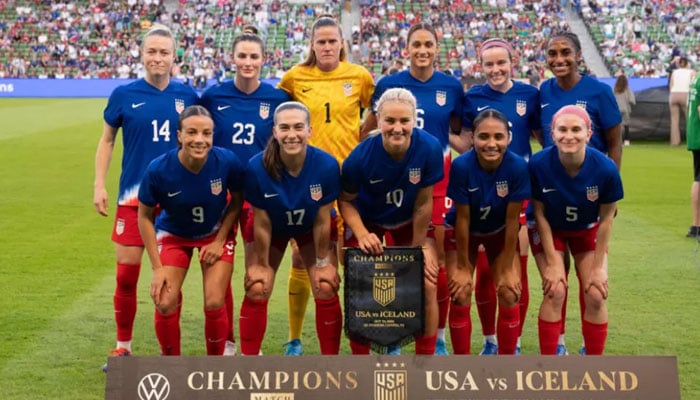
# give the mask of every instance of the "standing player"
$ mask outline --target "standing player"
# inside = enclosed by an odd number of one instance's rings
[[[311,123],[314,133],[308,143],[319,148],[334,156],[340,164],[362,139],[360,132],[361,110],[370,106],[370,99],[374,89],[374,82],[368,71],[363,67],[347,62],[341,27],[332,17],[323,16],[315,21],[311,29],[311,38],[310,49],[306,60],[287,71],[279,83],[279,87],[287,92],[295,100],[307,106],[311,114]],[[288,287],[289,293],[289,341],[286,345],[285,355],[300,355],[303,351],[300,338],[309,295],[309,278],[296,250],[296,245],[292,243],[293,254]],[[336,238],[332,238],[331,247],[331,262],[337,266]]]
[[[590,117],[593,134],[589,145],[609,156],[620,170],[622,158],[622,118],[611,88],[607,85],[589,76],[580,73],[578,67],[582,59],[581,45],[577,36],[569,32],[561,32],[552,35],[547,45],[546,63],[554,76],[540,85],[541,126],[543,134],[543,147],[548,147],[553,145],[551,130],[552,124],[552,118],[555,112],[565,105],[576,105],[587,111]],[[562,323],[562,333],[559,341],[558,354],[567,354],[564,337],[564,323]],[[562,320],[566,321],[566,301],[564,302]],[[568,272],[569,257],[565,257]],[[580,298],[581,306],[585,304]]]
[[[177,146],[175,134],[179,115],[187,106],[198,103],[196,92],[180,83],[171,81],[170,74],[175,55],[175,40],[170,30],[162,26],[155,26],[144,35],[140,50],[146,73],[144,78],[117,88],[111,94],[104,112],[104,128],[96,151],[94,193],[93,201],[98,214],[108,216],[108,199],[105,182],[115,143],[117,132],[121,126],[124,147],[115,222],[111,238],[115,242],[116,262],[116,288],[114,296],[114,312],[117,329],[117,347],[110,351],[110,356],[127,356],[131,354],[133,328],[137,302],[136,293],[144,245],[138,230],[137,215],[139,185],[145,170],[151,160]],[[106,371],[106,363],[102,370]]]
[[[691,188],[691,197],[692,223],[687,234],[687,237],[700,238],[700,75],[694,81],[690,88],[689,97],[688,116],[686,125],[687,139],[687,148],[692,152],[693,160],[693,182]]]
[[[156,307],[156,319],[155,328],[162,355],[180,355],[180,331],[178,311],[179,293],[188,270],[194,249],[198,249],[203,281],[206,347],[208,355],[223,355],[230,326],[225,303],[226,293],[230,288],[235,240],[233,226],[237,223],[241,210],[244,166],[231,151],[213,146],[213,122],[208,111],[203,106],[190,106],[181,113],[177,140],[180,146],[155,159],[148,167],[139,190],[138,225],[153,268],[153,274],[150,293]],[[156,206],[163,209],[156,222]],[[227,194],[232,197],[227,202]]]
[[[532,184],[534,218],[536,222],[536,230],[530,230],[532,250],[542,278],[543,299],[539,314],[539,334],[540,350],[542,354],[556,354],[562,322],[562,307],[565,301],[568,283],[564,265],[564,254],[567,248],[572,254],[579,279],[581,298],[585,303],[582,319],[582,331],[586,347],[582,354],[599,355],[603,353],[607,334],[608,320],[606,301],[608,294],[607,253],[617,201],[623,198],[622,182],[616,165],[602,153],[586,145],[592,136],[592,122],[588,115],[581,107],[570,105],[562,108],[553,117],[552,134],[555,145],[535,154],[529,164]]]
[[[455,143],[457,148],[464,151],[463,141],[457,136],[461,134],[461,119],[463,92],[460,82],[453,77],[435,70],[434,63],[439,49],[437,35],[433,27],[425,23],[419,23],[409,28],[406,45],[410,61],[410,69],[381,78],[372,97],[373,108],[384,91],[397,87],[408,89],[416,98],[417,104],[416,126],[435,136],[441,143],[443,154],[444,179],[435,185],[433,197],[432,223],[435,229],[436,246],[440,268],[437,291],[439,310],[438,335],[436,343],[436,354],[446,355],[445,328],[450,298],[444,264],[443,240],[444,234],[443,222],[445,213],[450,207],[450,201],[446,196],[446,191],[451,161],[450,143]],[[366,133],[376,128],[377,120],[374,114],[369,113],[361,130]]]
[[[256,34],[244,33],[235,38],[233,42],[233,61],[236,67],[235,80],[222,83],[207,90],[202,96],[201,104],[209,110],[214,121],[214,145],[232,150],[244,164],[258,152],[263,151],[272,133],[273,113],[278,105],[289,100],[289,96],[283,91],[260,81],[260,71],[265,58],[264,44]],[[239,224],[243,233],[250,207],[248,203],[244,203]],[[231,333],[227,340],[227,354],[235,354],[236,350],[232,324]],[[233,325],[233,298],[227,295],[227,308],[229,319]],[[245,249],[247,254],[251,249]]]
[[[382,238],[389,245],[423,247],[425,256],[425,300],[425,323],[423,335],[416,339],[415,354],[434,355],[438,317],[437,292],[436,288],[438,269],[433,241],[428,239],[432,210],[433,186],[443,178],[442,152],[440,144],[433,136],[416,127],[416,99],[407,89],[394,88],[386,91],[377,102],[376,109],[380,134],[369,137],[353,150],[342,166],[342,191],[339,201],[340,210],[346,225],[345,242],[347,246],[359,248],[366,253],[381,254],[383,250]],[[369,354],[369,346],[351,341],[352,354]]]
[[[330,261],[331,251],[330,243],[332,226],[330,210],[340,191],[340,173],[337,161],[330,155],[307,144],[311,131],[309,110],[300,102],[285,102],[276,109],[274,116],[273,138],[262,153],[255,156],[249,161],[247,173],[251,178],[246,181],[246,197],[253,207],[254,215],[252,220],[248,219],[245,238],[254,237],[253,252],[246,267],[244,284],[246,293],[240,313],[241,352],[245,355],[259,354],[267,323],[267,305],[273,289],[275,275],[290,239],[295,239],[299,247],[299,257],[309,276],[316,305],[316,327],[322,354],[338,354],[342,327],[342,317],[338,293],[340,281],[337,269]]]
[[[455,159],[451,170],[448,193],[455,205],[446,218],[446,222],[455,228],[446,232],[446,249],[450,292],[454,301],[450,314],[451,338],[456,354],[469,354],[471,339],[471,293],[474,286],[473,275],[479,247],[483,246],[487,259],[487,268],[490,267],[498,302],[498,319],[496,332],[498,343],[498,354],[515,354],[520,330],[520,308],[518,302],[522,292],[520,258],[516,257],[518,245],[519,220],[524,201],[530,197],[530,187],[526,160],[507,149],[511,138],[509,123],[504,114],[491,108],[478,114],[472,122],[473,136],[473,149]]]
[[[512,47],[502,39],[490,39],[483,42],[480,51],[481,66],[487,80],[486,84],[474,86],[465,94],[463,126],[465,130],[473,130],[473,120],[482,110],[495,109],[504,114],[508,121],[511,140],[507,149],[528,161],[532,153],[529,139],[534,136],[542,144],[539,114],[539,93],[536,87],[512,80],[511,73],[513,66]],[[496,335],[496,321],[497,299],[493,276],[486,260],[485,253],[480,250],[476,263],[476,285],[474,289],[478,313],[481,321],[484,338],[484,345],[480,355],[493,355],[499,353]],[[526,199],[520,216],[519,253],[522,292],[519,298],[520,312],[520,325],[516,353],[520,353],[520,338],[529,303],[529,293],[527,267],[529,247],[525,222],[525,210],[528,201]]]

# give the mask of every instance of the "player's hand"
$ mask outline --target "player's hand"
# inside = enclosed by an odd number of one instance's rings
[[[163,296],[164,291],[170,291],[170,287],[167,281],[164,267],[160,267],[153,270],[153,274],[150,291],[150,295],[153,300],[156,307],[160,306]]]
[[[566,275],[563,267],[559,267],[547,266],[541,271],[542,283],[543,295],[552,298],[554,295],[556,290],[560,284],[564,286],[564,288],[568,288],[568,284],[566,279]]]
[[[105,188],[95,188],[94,192],[93,203],[97,212],[101,215],[108,216],[108,197],[107,192]]]
[[[594,288],[598,290],[602,294],[603,299],[607,299],[608,295],[608,280],[607,271],[603,268],[595,268],[587,277],[583,277],[583,282],[582,282],[585,292],[585,293],[589,293],[590,290]]]
[[[424,246],[422,250],[424,257],[424,278],[433,284],[437,284],[438,277],[439,271],[439,265],[436,257],[430,249]]]
[[[331,287],[336,293],[339,289],[340,279],[337,268],[330,264],[322,268],[315,267],[311,267],[310,273],[311,283],[313,289],[317,294],[321,289],[321,285],[324,283],[331,286]]]
[[[221,259],[224,249],[224,241],[215,239],[210,243],[204,246],[200,249],[199,256],[199,260],[202,265],[206,267],[211,266]]]
[[[253,264],[246,267],[246,271],[244,279],[244,288],[246,292],[250,291],[256,284],[261,286],[259,293],[263,295],[266,299],[270,297],[272,289],[272,283],[274,279],[274,271],[271,267],[260,264]]]
[[[363,252],[368,253],[374,255],[378,255],[383,253],[383,246],[381,240],[373,233],[369,233],[361,237],[358,237],[358,246]]]
[[[450,292],[451,299],[459,304],[469,304],[474,285],[472,273],[463,268],[455,268],[454,271],[450,271],[448,274],[448,288]]]

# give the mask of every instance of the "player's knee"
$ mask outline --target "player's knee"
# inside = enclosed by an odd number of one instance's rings
[[[518,304],[519,294],[515,291],[513,287],[504,285],[501,285],[497,290],[497,295],[499,304],[508,308],[512,307]]]
[[[140,269],[140,264],[119,264],[117,267],[116,280],[117,290],[124,294],[136,294],[137,285]]]
[[[321,282],[318,287],[314,291],[314,297],[318,299],[329,299],[334,297],[337,293],[336,289],[326,282]]]
[[[252,285],[246,290],[246,296],[254,300],[268,300],[271,294],[271,290],[265,285],[261,282],[257,282]]]
[[[454,303],[455,303],[460,306],[466,306],[470,304],[471,302],[472,291],[470,287],[463,292],[462,294],[462,292],[453,298]]]
[[[591,311],[596,312],[602,309],[605,305],[605,299],[599,289],[595,287],[590,287],[584,295],[585,305],[586,303],[586,309]]]
[[[224,295],[222,294],[206,294],[204,304],[205,302],[205,309],[210,310],[214,310],[219,308],[223,306],[224,304]]]

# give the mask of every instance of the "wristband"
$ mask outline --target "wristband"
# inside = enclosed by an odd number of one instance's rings
[[[322,268],[329,264],[329,260],[328,257],[324,257],[326,258],[316,258],[316,260],[315,267],[320,268]]]

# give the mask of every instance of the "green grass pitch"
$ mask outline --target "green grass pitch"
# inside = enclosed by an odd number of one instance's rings
[[[111,302],[114,288],[114,255],[109,236],[113,219],[98,216],[92,207],[94,155],[102,127],[102,112],[107,99],[0,99],[0,212],[0,311],[0,399],[103,399],[105,376],[100,369],[115,339]],[[635,143],[625,148],[623,160],[624,199],[619,205],[609,252],[610,297],[609,302],[610,325],[606,353],[613,355],[677,355],[683,399],[700,399],[700,307],[696,298],[700,293],[700,258],[696,241],[683,237],[690,222],[689,189],[692,177],[691,156],[684,148],[671,148],[664,143]],[[201,273],[194,265],[186,281],[182,322],[184,355],[204,355]],[[159,353],[152,322],[153,309],[147,289],[151,274],[148,261],[144,257],[133,351],[140,355],[155,355]],[[269,326],[262,350],[266,354],[281,354],[287,337],[286,305],[287,266],[282,266],[270,307]],[[541,296],[537,271],[530,260],[531,303],[523,337],[523,354],[537,353],[536,315]],[[572,352],[581,345],[578,307],[572,300],[567,323],[567,345]],[[113,214],[122,148],[118,145],[109,174],[110,210]],[[317,354],[311,301],[303,337],[306,353]],[[242,296],[242,252],[237,252],[233,287],[238,310]],[[476,312],[471,313],[475,324],[472,347],[478,350],[482,342]],[[571,299],[577,299],[577,285],[573,281]],[[349,353],[346,339],[341,351]]]

